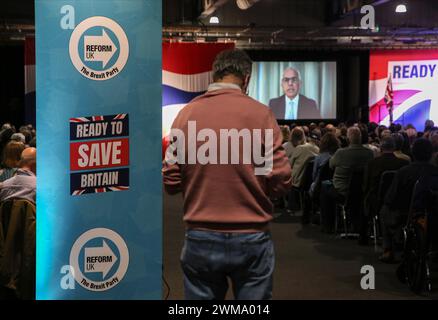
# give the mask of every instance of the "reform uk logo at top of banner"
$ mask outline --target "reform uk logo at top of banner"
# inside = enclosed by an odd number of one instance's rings
[[[129,44],[127,36],[121,26],[113,20],[106,17],[97,16],[88,18],[81,22],[74,30],[71,36],[69,46],[69,51],[71,60],[76,69],[85,77],[92,80],[108,80],[119,74],[124,67],[128,59],[129,53]]]

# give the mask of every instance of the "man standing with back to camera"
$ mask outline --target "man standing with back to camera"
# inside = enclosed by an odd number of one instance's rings
[[[304,119],[320,119],[321,117],[320,113],[318,110],[317,105],[315,100],[308,98],[300,93],[302,82],[300,72],[292,67],[288,67],[283,71],[283,75],[280,81],[284,94],[278,98],[274,98],[269,101],[269,107],[271,108],[277,119],[291,120]]]
[[[227,153],[228,165],[221,162],[204,164],[170,163],[167,157],[163,164],[163,178],[166,191],[171,194],[182,191],[184,199],[184,221],[186,225],[185,243],[181,255],[181,264],[184,274],[185,299],[224,299],[228,288],[227,277],[231,280],[235,299],[255,300],[272,298],[272,288],[274,264],[274,250],[268,223],[272,220],[273,206],[269,197],[277,197],[286,193],[291,183],[291,169],[282,144],[282,136],[274,116],[270,109],[246,95],[250,77],[252,62],[245,52],[235,49],[222,52],[217,56],[213,65],[213,82],[209,87],[207,93],[194,99],[179,113],[172,126],[172,130],[179,129],[187,138],[189,130],[189,121],[196,124],[196,136],[202,130],[209,130],[215,133],[217,137],[221,136],[221,131],[235,129],[240,132],[262,130],[262,150],[270,148],[272,157],[271,168],[263,175],[256,175],[258,166],[252,157],[249,164],[241,161],[247,152],[252,152],[238,143],[238,149]],[[265,138],[265,131],[271,131],[273,139],[270,144]],[[185,142],[185,157],[190,151],[190,137]],[[234,156],[239,154],[239,163],[230,164],[229,158]],[[224,150],[219,149],[220,141],[217,146],[222,158]],[[196,140],[197,148],[204,143]]]

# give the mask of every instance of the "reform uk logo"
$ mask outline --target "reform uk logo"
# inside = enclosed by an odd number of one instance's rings
[[[123,278],[127,270],[129,263],[129,253],[125,242],[121,236],[112,230],[104,228],[95,228],[83,233],[75,242],[72,247],[70,254],[70,265],[74,271],[74,279],[84,288],[91,291],[105,291],[110,289],[117,285]]]
[[[128,39],[122,27],[116,22],[109,18],[100,16],[96,16],[85,19],[75,27],[72,33],[69,44],[69,51],[71,60],[78,72],[88,79],[100,81],[108,80],[118,75],[122,70],[127,62],[129,55],[129,44]]]

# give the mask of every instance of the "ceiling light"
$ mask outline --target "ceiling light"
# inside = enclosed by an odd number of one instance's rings
[[[396,8],[395,12],[398,13],[403,13],[407,12],[407,10],[406,5],[402,4],[399,4]]]
[[[211,17],[210,18],[209,23],[212,24],[219,24],[219,18],[217,16],[213,16]]]

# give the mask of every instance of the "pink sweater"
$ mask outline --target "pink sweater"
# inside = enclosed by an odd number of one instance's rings
[[[250,232],[267,230],[268,222],[272,219],[273,207],[269,197],[277,197],[285,194],[291,185],[291,168],[282,145],[282,136],[274,116],[270,109],[264,105],[245,95],[240,90],[232,89],[221,89],[208,92],[196,98],[180,111],[171,128],[181,129],[186,138],[185,149],[185,164],[178,163],[170,165],[164,160],[163,165],[163,177],[166,191],[171,194],[182,191],[184,199],[184,220],[188,228],[227,232]],[[220,129],[235,129],[239,131],[243,129],[261,129],[262,145],[265,141],[265,129],[273,129],[273,163],[271,172],[266,175],[255,175],[255,165],[252,151],[250,164],[243,164],[243,142],[240,138],[239,164],[221,164],[220,152],[221,140]],[[205,128],[211,129],[216,133],[217,141],[217,164],[200,164],[198,160],[193,164],[188,164],[188,121],[196,121],[196,133]],[[196,144],[196,150],[207,142],[199,140]],[[230,140],[229,141],[228,163],[231,163]]]

